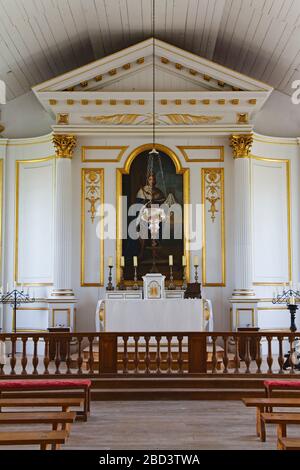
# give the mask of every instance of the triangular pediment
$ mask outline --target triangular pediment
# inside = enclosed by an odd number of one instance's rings
[[[77,126],[84,125],[88,122],[94,125],[108,123],[114,126],[118,122],[134,124],[127,116],[136,115],[142,116],[140,122],[148,124],[149,119],[143,119],[151,113],[153,100],[153,66],[155,63],[155,98],[157,102],[156,110],[159,122],[168,122],[164,116],[175,116],[172,125],[183,122],[189,125],[190,120],[181,119],[176,116],[194,116],[191,122],[198,123],[218,122],[222,125],[230,123],[248,125],[267,99],[272,90],[270,86],[203,58],[156,39],[151,38],[128,48],[35,86],[33,90],[41,103],[47,111],[56,116],[57,125],[68,127],[71,123]],[[115,121],[116,115],[126,117]]]

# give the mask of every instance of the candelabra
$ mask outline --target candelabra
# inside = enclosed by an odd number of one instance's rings
[[[17,289],[13,289],[13,290],[9,292],[3,293],[2,294],[0,298],[0,303],[4,304],[8,304],[12,307],[13,311],[13,322],[12,329],[15,334],[17,332],[16,321],[16,315],[17,309],[21,304],[26,303],[33,303],[35,302],[35,298],[29,296],[29,293],[25,294],[23,290],[19,291]]]
[[[182,283],[182,290],[186,290],[187,289],[186,274],[186,269],[184,265],[183,267]]]
[[[296,302],[296,298],[300,298],[300,291],[294,289],[290,286],[287,290],[283,290],[282,294],[277,294],[277,296],[273,298],[272,303],[275,304],[286,304],[287,308],[290,313],[290,331],[293,333],[298,330],[295,321],[296,312],[298,308]],[[286,369],[291,366],[292,357],[295,351],[295,343],[293,348],[293,350],[288,352],[285,356],[287,358],[283,366],[283,369]],[[300,369],[300,363],[294,365],[294,368]],[[295,340],[299,341],[299,338],[295,338]],[[298,355],[296,359],[299,359]]]
[[[134,281],[133,288],[134,290],[138,290],[139,288],[138,284],[137,280],[138,282],[137,273],[137,268],[138,267],[134,266]]]
[[[112,266],[109,266],[109,270],[108,283],[106,289],[107,291],[111,291],[114,290],[114,287],[112,283]]]
[[[168,287],[169,290],[174,290],[175,288],[175,286],[173,280],[174,280],[173,275],[173,266],[171,265],[169,266],[170,272],[170,279]]]
[[[198,270],[198,265],[194,265],[195,273],[194,277],[195,281],[195,283],[198,283],[198,275],[197,268]]]

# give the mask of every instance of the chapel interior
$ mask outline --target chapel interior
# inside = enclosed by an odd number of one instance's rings
[[[136,450],[300,450],[300,239],[300,2],[296,0],[0,0],[0,450]]]

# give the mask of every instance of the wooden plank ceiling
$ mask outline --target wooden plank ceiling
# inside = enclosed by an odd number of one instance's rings
[[[0,79],[4,80],[7,86],[7,100],[12,99],[29,91],[33,85],[124,48],[151,36],[151,0],[0,0]],[[300,77],[300,0],[156,0],[156,34],[158,38],[243,73],[266,82],[286,94],[292,94],[291,82]]]

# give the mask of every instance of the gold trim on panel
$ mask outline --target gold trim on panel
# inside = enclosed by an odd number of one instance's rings
[[[71,309],[69,308],[62,308],[58,309],[52,309],[52,327],[55,327],[55,316],[56,312],[63,312],[67,313],[67,321],[68,323],[67,327],[71,327]]]
[[[3,159],[0,159],[0,269],[1,277],[0,275],[1,283],[3,283],[3,275],[2,268],[3,264],[2,260],[3,250],[3,173],[4,163]]]
[[[178,150],[179,149],[183,156],[186,162],[190,163],[193,162],[197,163],[198,162],[224,162],[224,146],[204,146],[196,145],[194,146],[177,146]],[[219,151],[219,158],[215,159],[200,159],[202,158],[195,159],[191,159],[188,155],[186,151],[186,150],[208,150],[215,149]]]
[[[102,287],[104,284],[104,211],[104,168],[82,168],[81,171],[81,275],[80,273],[82,287]],[[85,213],[86,205],[86,175],[90,173],[90,172],[94,172],[98,174],[100,179],[99,183],[100,187],[100,255],[100,278],[98,282],[85,282],[85,237],[86,217]]]
[[[291,188],[290,181],[291,167],[291,163],[289,159],[279,159],[275,158],[263,157],[256,156],[251,154],[250,157],[253,160],[269,162],[278,163],[286,163],[286,175],[287,197],[287,228],[288,250],[288,282],[292,282],[293,278],[292,273],[292,238],[291,215]],[[275,282],[273,283],[269,282],[263,283],[265,282],[253,282],[253,285],[262,286],[272,286],[283,285],[285,281],[280,282]]]
[[[121,159],[123,155],[128,148],[128,146],[82,146],[81,149],[81,158],[82,162],[91,162],[89,163],[98,162],[120,162]],[[108,158],[100,159],[102,158],[94,159],[90,159],[86,158],[86,151],[89,150],[119,150],[119,152],[116,158],[114,159],[106,159]]]
[[[201,186],[202,196],[201,200],[202,204],[202,283],[203,287],[226,287],[226,259],[225,232],[225,215],[224,192],[224,168],[201,168]],[[213,171],[220,173],[220,189],[219,187],[221,226],[221,248],[222,278],[221,282],[217,283],[213,283],[207,282],[206,267],[207,267],[206,258],[206,203],[206,183],[205,178],[208,173]]]
[[[116,243],[116,282],[119,283],[121,274],[120,265],[120,261],[122,254],[122,209],[120,200],[122,195],[122,174],[129,174],[130,168],[133,161],[139,154],[147,150],[152,150],[153,146],[152,142],[140,146],[136,148],[130,153],[125,162],[123,168],[116,168],[116,219],[117,225],[116,232],[117,230]],[[170,157],[174,164],[177,174],[183,174],[183,193],[185,210],[184,211],[184,253],[187,262],[186,271],[187,282],[190,280],[190,263],[189,240],[189,210],[187,206],[189,204],[190,192],[189,168],[182,167],[180,160],[176,154],[170,148],[160,144],[155,144],[155,149],[163,152]],[[176,283],[181,285],[182,281],[176,281]],[[129,280],[125,283],[128,284]]]
[[[48,332],[48,330],[31,329],[21,328],[15,328],[14,319],[14,315],[12,315],[12,331],[21,332]],[[16,313],[21,310],[24,311],[33,311],[31,310],[38,311],[48,311],[48,313],[50,309],[46,307],[18,307]]]
[[[241,311],[251,312],[251,315],[252,327],[255,327],[255,309],[253,308],[237,308],[236,311],[236,330],[239,326],[237,325],[239,324],[240,314]]]
[[[16,160],[15,165],[16,165],[15,170],[15,222],[14,245],[14,280],[17,285],[30,286],[52,286],[54,283],[37,283],[39,282],[29,283],[19,282],[18,277],[19,277],[18,266],[19,230],[19,173],[21,164],[28,164],[44,162],[52,160],[56,161],[55,160],[55,155],[36,159],[22,160]]]

